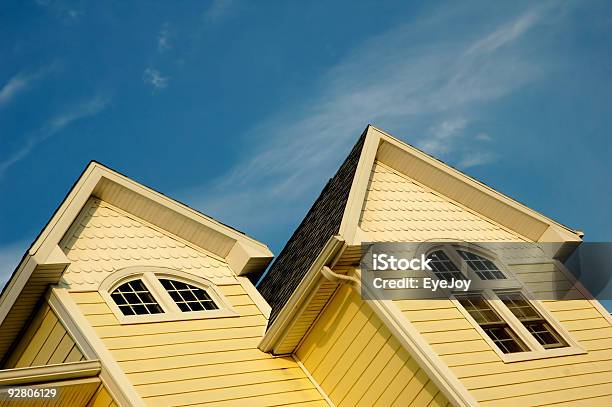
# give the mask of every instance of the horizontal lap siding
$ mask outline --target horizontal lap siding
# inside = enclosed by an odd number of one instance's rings
[[[65,363],[79,361],[84,359],[83,355],[56,315],[45,302],[37,312],[9,357],[3,368],[5,369],[47,365]]]
[[[346,286],[342,286],[325,309],[296,352],[297,356],[336,406],[446,406],[447,400],[376,315],[367,303],[361,300],[358,293]]]
[[[588,301],[583,299],[540,301],[544,306],[588,353],[584,354],[511,363],[503,363],[499,357],[450,300],[411,300],[395,301],[398,307],[406,317],[417,328],[433,349],[460,379],[474,397],[484,406],[496,406],[513,405],[532,406],[559,403],[589,404],[589,400],[597,405],[612,405],[612,327],[606,318]],[[561,282],[554,294],[563,298],[568,290],[572,298],[578,298],[582,295],[572,287],[561,272],[555,270],[553,265],[513,266],[518,278],[537,296],[537,291],[551,281]]]
[[[319,406],[326,404],[312,382],[292,358],[275,358],[257,348],[265,330],[266,320],[250,298],[239,284],[218,286],[240,316],[238,317],[218,318],[123,325],[119,324],[103,298],[96,292],[71,293],[73,298],[147,405],[153,406],[202,405],[222,406],[237,405],[261,406],[286,404],[290,405]]]

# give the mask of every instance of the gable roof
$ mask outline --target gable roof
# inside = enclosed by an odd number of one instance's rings
[[[238,275],[256,274],[267,267],[273,256],[267,246],[242,233],[137,182],[99,163],[91,161],[25,254],[5,286],[0,296],[0,361],[24,326],[49,285],[58,283],[64,271],[71,263],[58,244],[91,196],[96,197],[132,214],[224,259]]]
[[[260,284],[265,297],[273,308],[266,332],[259,345],[260,350],[278,355],[293,353],[296,348],[333,295],[339,285],[346,283],[359,287],[359,280],[349,274],[359,262],[361,254],[360,244],[373,238],[359,227],[362,211],[368,192],[373,168],[380,163],[433,191],[437,192],[461,206],[484,217],[525,240],[560,243],[557,247],[557,256],[567,255],[581,242],[581,232],[572,230],[534,211],[417,149],[398,140],[372,126],[368,126],[347,159],[326,187]],[[369,305],[436,385],[454,405],[469,406],[477,404],[473,397],[435,353],[427,351],[428,345],[391,301],[384,301],[371,297]]]
[[[335,175],[328,183],[258,286],[262,294],[273,309],[267,327],[272,326],[283,307],[287,303],[330,238],[336,235],[348,246],[358,246],[364,236],[358,226],[372,170],[377,162],[381,162],[397,171],[406,175],[435,191],[443,191],[444,195],[507,228],[530,241],[575,242],[563,248],[569,251],[581,241],[582,233],[566,227],[438,160],[420,150],[397,139],[369,124]]]

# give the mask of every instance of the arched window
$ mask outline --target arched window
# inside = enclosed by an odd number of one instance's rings
[[[208,280],[176,270],[152,267],[132,267],[114,273],[102,282],[99,290],[101,295],[105,298],[109,306],[121,323],[135,323],[220,317],[239,316],[218,289]]]
[[[182,312],[213,310],[220,308],[217,305],[207,292],[206,290],[183,282],[169,279],[158,279]]]
[[[140,279],[136,279],[125,283],[116,288],[111,294],[111,297],[121,311],[125,315],[135,315],[158,314],[164,312],[160,306]]]
[[[506,277],[496,265],[490,260],[477,254],[463,250],[457,250],[457,252],[474,273],[475,272],[478,277],[483,280],[499,280],[506,279]]]
[[[469,250],[451,245],[444,245],[429,252],[427,256],[431,260],[430,265],[435,275],[441,280],[461,279],[477,277],[477,280],[483,282],[496,280],[495,286],[500,286],[500,280],[508,280],[505,274],[496,264],[493,260]],[[516,282],[510,281],[506,282],[512,286]]]

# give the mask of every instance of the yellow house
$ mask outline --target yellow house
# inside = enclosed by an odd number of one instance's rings
[[[0,296],[0,406],[357,406],[581,406],[612,406],[612,317],[570,274],[561,261],[581,243],[581,233],[567,228],[369,125],[256,289],[253,284],[263,273],[274,256],[265,245],[95,162],[89,165],[22,259]],[[511,290],[456,294],[444,299],[362,300],[359,276],[363,242],[426,242],[555,242],[556,251],[550,261],[504,264],[484,251],[460,252],[450,243],[428,253],[445,266],[452,275],[454,266],[487,265],[475,273],[510,273],[516,283]],[[549,300],[536,300],[534,296],[552,286]]]

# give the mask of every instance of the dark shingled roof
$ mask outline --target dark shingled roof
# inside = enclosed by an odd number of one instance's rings
[[[270,326],[304,277],[306,273],[331,236],[338,234],[343,215],[366,135],[366,129],[334,176],[330,179],[313,205],[257,287],[272,308],[268,326]]]

